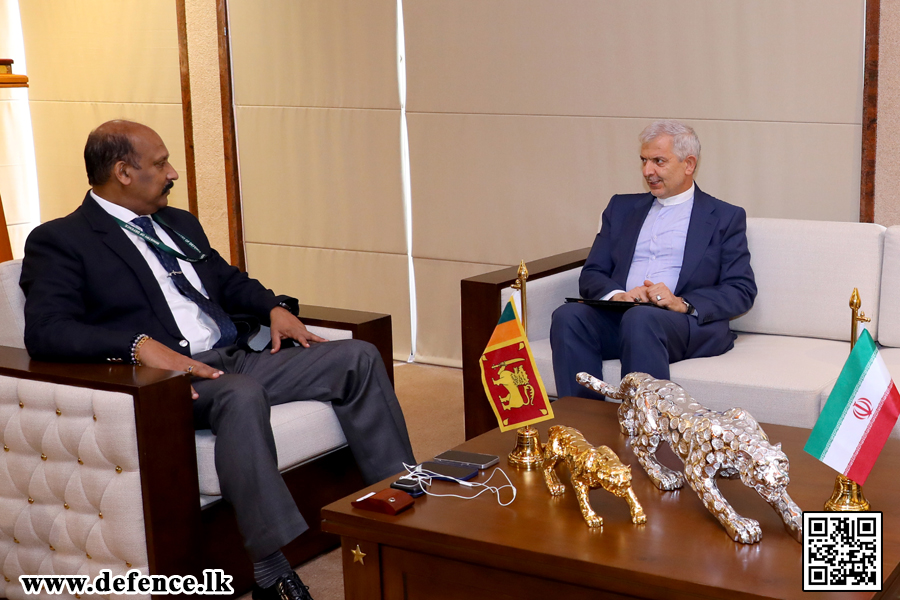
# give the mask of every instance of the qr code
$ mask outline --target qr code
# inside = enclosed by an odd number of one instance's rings
[[[882,512],[843,513],[839,512],[803,512],[803,591],[882,591]]]

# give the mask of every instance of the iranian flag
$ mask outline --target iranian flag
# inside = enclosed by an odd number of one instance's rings
[[[900,413],[900,396],[870,334],[865,329],[850,354],[804,449],[810,454],[860,484],[864,483],[897,420]]]

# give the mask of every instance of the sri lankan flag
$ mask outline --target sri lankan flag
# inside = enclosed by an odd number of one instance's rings
[[[480,360],[481,375],[485,390],[502,431],[522,427],[553,418],[553,413],[543,383],[535,365],[528,341],[518,316],[513,298],[507,304]]]

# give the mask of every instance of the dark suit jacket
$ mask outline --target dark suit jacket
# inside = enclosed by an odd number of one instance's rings
[[[25,294],[25,344],[30,355],[35,359],[53,361],[94,361],[129,362],[132,339],[141,332],[185,355],[191,355],[191,350],[178,328],[163,294],[146,261],[118,224],[93,199],[88,192],[82,205],[68,216],[40,225],[27,238],[20,284]],[[159,212],[166,223],[192,241],[209,257],[194,266],[209,296],[229,314],[250,314],[267,324],[270,310],[287,297],[280,297],[226,262],[211,246],[198,220],[187,211],[166,207]]]
[[[699,318],[690,318],[689,356],[706,356],[718,354],[732,348],[734,337],[728,327],[728,320],[750,310],[757,293],[746,237],[746,215],[744,209],[714,198],[696,187],[693,206],[685,246],[683,263],[674,294],[682,297],[696,307]],[[579,283],[581,297],[597,299],[616,289],[624,290],[640,230],[654,200],[650,193],[613,196],[603,214],[601,226],[581,274]]]

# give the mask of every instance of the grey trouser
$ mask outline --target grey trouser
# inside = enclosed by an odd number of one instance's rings
[[[234,346],[199,353],[192,358],[225,372],[217,379],[193,378],[192,384],[200,397],[194,403],[194,422],[197,429],[209,428],[216,435],[215,462],[223,497],[233,506],[246,548],[252,560],[257,561],[276,551],[308,529],[277,468],[277,454],[270,422],[270,406],[292,401],[330,401],[366,483],[373,483],[403,470],[402,462],[413,463],[414,459],[403,415],[380,355],[373,345],[359,340],[344,340],[283,349],[273,355],[267,350],[259,353],[246,352]]]

